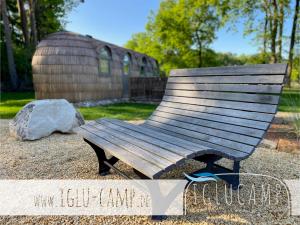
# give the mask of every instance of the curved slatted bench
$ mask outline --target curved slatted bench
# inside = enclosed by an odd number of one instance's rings
[[[170,75],[163,100],[148,120],[143,125],[135,125],[112,119],[102,119],[94,121],[80,127],[76,130],[96,151],[99,161],[101,174],[106,174],[115,162],[119,159],[131,166],[138,173],[152,179],[157,178],[164,172],[168,171],[178,164],[183,163],[185,159],[191,158],[207,162],[206,170],[218,172],[227,171],[213,163],[223,157],[234,160],[233,172],[239,172],[239,162],[251,155],[264,136],[272,121],[276,112],[287,68],[287,64],[273,64],[271,65],[259,65],[173,70]],[[231,183],[236,185],[239,179],[234,179]],[[106,157],[105,151],[114,157]]]

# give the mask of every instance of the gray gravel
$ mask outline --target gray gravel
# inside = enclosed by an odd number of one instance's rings
[[[98,166],[95,154],[91,148],[76,134],[62,134],[56,133],[50,136],[37,141],[29,141],[25,142],[17,141],[8,134],[8,120],[0,120],[0,141],[1,145],[0,154],[0,179],[123,179],[113,172],[104,178],[97,175],[97,170]],[[193,194],[189,192],[187,196],[188,207],[187,208],[187,216],[171,216],[161,224],[276,224],[300,224],[300,217],[292,217],[288,215],[281,217],[280,212],[286,203],[283,198],[282,205],[277,206],[278,212],[271,210],[242,208],[237,205],[232,205],[228,208],[221,208],[215,205],[211,205],[210,207],[199,204],[193,204]],[[241,163],[241,172],[248,173],[261,173],[274,176],[281,179],[299,179],[300,157],[297,155],[264,148],[258,148],[252,156]],[[152,223],[147,216],[116,216],[112,217],[98,216],[2,216],[0,219],[0,224],[147,224]],[[204,164],[190,160],[187,163],[164,175],[163,178],[183,178],[183,172],[189,173],[198,169],[204,166]],[[117,162],[117,167],[131,176],[135,176],[130,167],[121,162]],[[248,196],[247,188],[241,190],[241,195]],[[246,183],[251,182],[253,178],[250,177],[246,179],[242,178]],[[220,163],[228,166],[230,162],[224,161]]]

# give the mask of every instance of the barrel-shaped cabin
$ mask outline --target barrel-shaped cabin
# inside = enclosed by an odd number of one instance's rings
[[[70,32],[64,31],[51,34],[39,43],[32,60],[33,80],[36,98],[41,99],[63,98],[73,102],[78,102],[95,100],[129,98],[129,78],[143,76],[148,77],[155,76],[159,76],[159,70],[157,61],[149,56],[121,47],[103,41],[97,40],[88,35],[82,35]]]

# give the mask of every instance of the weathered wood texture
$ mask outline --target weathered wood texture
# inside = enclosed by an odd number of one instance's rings
[[[227,67],[173,70],[168,82],[163,100],[158,108],[146,122],[144,126],[212,148],[224,154],[229,158],[236,160],[240,160],[247,157],[252,153],[263,137],[271,122],[277,110],[279,99],[287,68],[287,64],[275,64],[271,65],[256,65]]]
[[[250,156],[262,139],[274,117],[278,104],[287,65],[279,64],[273,65],[258,65],[248,66],[176,70],[171,72],[171,76],[168,81],[164,97],[157,109],[145,123],[139,126],[112,119],[103,119],[92,122],[79,128],[79,133],[86,132],[96,135],[97,139],[84,134],[83,136],[92,142],[99,140],[99,146],[150,178],[160,177],[161,173],[172,169],[174,165],[181,163],[187,158],[194,158],[206,154],[212,154],[231,159],[237,162]]]
[[[287,66],[287,65],[283,63],[284,64],[262,64],[252,65],[238,66],[216,67],[197,68],[187,69],[176,69],[171,71],[170,74],[172,77],[179,76],[179,77],[184,76],[223,76],[230,75],[228,76],[235,75],[262,75],[264,74],[269,75],[267,74],[273,75],[277,74],[279,75],[286,74]]]
[[[134,101],[140,101],[138,100],[147,101],[161,101],[163,97],[165,90],[167,82],[167,78],[151,77],[131,77],[130,80],[130,99]]]
[[[131,56],[130,77],[140,76],[140,72],[143,58],[148,62],[144,67],[145,73],[149,76],[157,75],[156,60],[146,55],[108,43],[94,39],[90,37],[68,32],[59,32],[50,35],[44,40],[40,42],[33,57],[32,61],[33,81],[37,99],[52,98],[64,98],[72,102],[79,102],[89,100],[94,100],[122,98],[123,94],[123,85],[122,81],[123,71],[123,58],[127,53]],[[104,46],[110,49],[112,58],[111,65],[111,75],[106,75],[99,73],[99,55],[100,51]]]

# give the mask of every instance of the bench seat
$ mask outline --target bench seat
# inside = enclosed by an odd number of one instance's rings
[[[105,118],[90,122],[76,129],[76,132],[81,135],[86,139],[96,145],[100,146],[108,153],[116,157],[127,164],[146,175],[148,178],[158,178],[163,172],[167,172],[175,166],[183,163],[185,159],[194,158],[203,154],[205,154],[212,150],[211,148],[203,146],[199,144],[190,142],[167,134],[163,134],[157,130],[142,126],[132,124],[118,120]]]
[[[87,123],[76,130],[95,150],[99,160],[99,164],[103,169],[99,170],[100,174],[110,169],[112,165],[118,159],[126,163],[145,176],[152,179],[157,178],[163,173],[184,162],[185,159],[194,159],[202,161],[201,157],[206,160],[209,169],[213,169],[212,162],[224,157],[234,161],[234,173],[238,173],[240,161],[250,156],[263,138],[275,115],[278,107],[279,99],[287,70],[287,64],[272,64],[268,65],[255,65],[189,69],[180,69],[171,71],[167,84],[164,96],[160,104],[148,119],[142,125],[135,125],[114,119],[100,119]],[[114,156],[109,160],[108,155]]]

